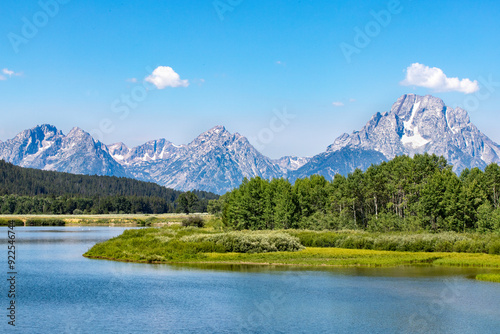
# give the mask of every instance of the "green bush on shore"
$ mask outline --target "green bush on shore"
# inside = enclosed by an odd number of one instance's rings
[[[1,218],[0,221],[0,226],[9,226],[12,222],[14,225],[15,226],[24,226],[24,222],[22,220],[18,219],[5,219]]]
[[[359,231],[341,231],[337,232],[327,231],[320,232],[316,231],[287,230],[288,233],[299,238],[301,244],[307,247],[331,247],[353,249],[364,249],[398,251],[423,252],[452,252],[479,253],[500,254],[500,237],[495,234],[486,235],[482,234],[467,234],[451,232],[435,233],[416,233],[412,234],[394,233],[371,233]]]
[[[187,227],[191,226],[196,227],[200,227],[198,228],[204,227],[205,223],[203,218],[201,216],[197,215],[191,215],[193,216],[188,216],[188,217],[182,220],[182,226]]]
[[[304,248],[300,243],[299,239],[282,232],[274,232],[268,231],[259,233],[255,232],[243,231],[241,232],[234,232],[211,234],[197,234],[183,237],[180,240],[184,242],[207,243],[219,252],[255,253],[262,253],[282,251],[297,251]]]
[[[27,220],[26,221],[26,226],[64,226],[65,224],[64,220],[57,218],[43,218],[45,219],[39,218],[31,218]]]

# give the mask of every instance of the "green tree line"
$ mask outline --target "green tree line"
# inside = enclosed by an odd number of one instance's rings
[[[240,187],[209,203],[209,211],[221,213],[224,225],[236,229],[251,229],[255,230],[299,228],[320,229],[364,229],[374,231],[408,231],[412,230],[457,231],[500,231],[500,167],[496,164],[488,165],[484,171],[477,168],[464,170],[460,175],[455,174],[445,159],[435,155],[423,154],[412,157],[399,156],[390,161],[369,167],[365,172],[358,169],[345,177],[337,173],[331,182],[318,175],[296,180],[293,185],[286,179],[265,180],[258,177],[243,181]]]
[[[17,167],[0,159],[0,214],[74,214],[139,213],[206,212],[209,199],[217,199],[218,195],[202,191],[192,191],[185,193],[148,182],[125,178],[103,176],[77,175],[65,173]],[[190,198],[186,208],[184,198]]]

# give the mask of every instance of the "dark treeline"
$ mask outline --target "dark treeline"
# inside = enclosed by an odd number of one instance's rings
[[[202,212],[206,211],[208,200],[219,198],[214,194],[201,191],[183,192],[163,187],[153,183],[124,178],[101,176],[77,175],[65,173],[17,167],[0,159],[0,214],[98,214],[115,213],[165,213],[181,211],[186,212]],[[187,203],[183,201],[186,197],[191,200]]]
[[[293,185],[286,179],[263,180],[259,177],[244,181],[239,188],[209,203],[209,211],[222,212],[224,225],[237,229],[280,229],[297,228],[320,229],[365,229],[373,231],[412,231],[423,230],[456,231],[500,231],[500,167],[495,164],[488,165],[484,171],[477,168],[464,170],[458,177],[444,158],[426,154],[412,157],[400,156],[390,161],[371,166],[364,172],[358,169],[346,177],[338,174],[329,182],[324,177],[316,175],[303,179],[298,179]]]

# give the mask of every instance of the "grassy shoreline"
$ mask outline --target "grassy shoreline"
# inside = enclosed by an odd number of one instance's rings
[[[500,268],[500,255],[480,253],[436,252],[420,252],[366,249],[359,249],[336,247],[303,247],[296,243],[301,239],[293,235],[297,232],[284,233],[286,231],[254,231],[222,232],[207,228],[162,227],[127,231],[117,237],[95,245],[84,254],[87,258],[146,263],[183,264],[211,264],[293,266],[337,267],[388,267],[414,265],[453,266],[487,268],[496,269]],[[421,238],[427,238],[426,234]]]
[[[105,256],[94,255],[88,252],[82,255],[87,258],[109,260],[124,262],[166,264],[211,264],[254,265],[287,266],[338,267],[386,267],[416,265],[451,266],[500,269],[500,257],[496,255],[480,254],[475,257],[465,253],[438,253],[383,251],[330,248],[307,248],[302,251],[292,252],[258,253],[254,254],[234,253],[201,253],[199,258],[162,260],[126,258],[116,258]]]
[[[477,281],[478,280],[485,281],[489,282],[500,283],[500,273],[495,274],[493,273],[491,274],[480,274],[476,276]]]

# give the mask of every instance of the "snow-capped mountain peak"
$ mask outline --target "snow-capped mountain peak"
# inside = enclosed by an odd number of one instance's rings
[[[214,146],[223,145],[227,145],[237,140],[240,136],[233,134],[226,130],[224,126],[219,125],[212,128],[196,137],[188,146],[193,147],[203,145]]]
[[[119,143],[115,143],[107,146],[108,150],[108,151],[113,158],[119,162],[125,159],[126,155],[127,157],[130,152],[130,150],[124,143],[120,142]]]
[[[67,136],[52,125],[44,124],[22,132],[15,137],[0,144],[0,158],[12,163],[23,167],[27,167],[68,172],[76,174],[87,174],[110,175],[125,176],[125,172],[122,166],[115,161],[108,153],[107,148],[101,143],[96,141],[86,132],[78,128],[73,128]]]
[[[66,136],[67,137],[81,137],[90,136],[90,134],[89,134],[80,128],[78,127],[73,127],[70,131]]]
[[[333,144],[328,147],[327,152],[335,152],[345,148],[367,150],[371,150],[382,153],[387,159],[391,159],[397,155],[405,154],[411,156],[417,153],[429,152],[444,156],[453,165],[455,170],[459,171],[467,167],[483,167],[492,162],[499,162],[500,147],[483,134],[472,124],[466,111],[460,108],[448,108],[441,99],[430,95],[420,96],[413,94],[408,94],[400,97],[393,105],[390,111],[382,114],[378,113],[359,131],[355,131],[350,135],[344,134],[336,139]]]

